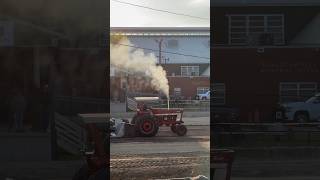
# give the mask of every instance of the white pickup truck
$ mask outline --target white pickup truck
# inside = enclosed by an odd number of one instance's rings
[[[208,91],[202,94],[197,94],[196,98],[200,100],[209,100],[210,98],[210,91]]]
[[[303,102],[298,102],[282,104],[283,112],[284,113],[280,113],[282,117],[281,119],[288,121],[294,121],[304,123],[302,122],[316,121],[320,121],[320,93],[319,93],[314,96],[308,99],[307,101]]]

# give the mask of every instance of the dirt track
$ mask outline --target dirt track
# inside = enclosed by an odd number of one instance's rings
[[[112,156],[110,168],[111,168],[111,180],[126,179],[147,179],[168,178],[172,178],[194,176],[201,174],[208,176],[209,174],[209,154],[202,152],[195,152],[191,153],[162,153],[158,154],[138,155],[120,155]]]
[[[127,179],[137,180],[167,178],[172,178],[196,176],[200,174],[207,176],[209,176],[209,151],[210,147],[209,138],[210,132],[208,126],[188,126],[188,135],[184,137],[179,137],[171,132],[168,128],[165,127],[161,128],[157,137],[149,138],[129,138],[112,140],[110,148],[111,152],[111,179],[114,180]]]

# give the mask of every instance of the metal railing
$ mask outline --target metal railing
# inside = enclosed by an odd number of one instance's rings
[[[86,137],[86,132],[82,125],[81,124],[82,122],[80,118],[72,118],[55,113],[55,125],[57,137],[57,145],[61,148],[70,153],[78,156],[83,148]]]
[[[272,141],[271,144],[274,145],[273,141],[276,142],[282,138],[283,143],[281,145],[287,144],[290,145],[320,145],[320,122],[300,123],[283,123],[280,122],[276,123],[211,123],[211,126],[213,137],[218,139],[216,139],[217,144],[219,144],[219,138],[223,138],[223,144],[238,144],[242,140],[247,141],[251,141],[243,144],[249,145],[253,145],[258,142],[263,144]],[[235,137],[233,138],[227,138],[225,137]],[[257,142],[254,141],[257,140]]]
[[[172,108],[182,108],[186,111],[210,111],[210,100],[169,100],[169,107]],[[161,101],[158,107],[161,107],[166,108],[168,105],[166,100],[162,100],[164,101]]]
[[[92,98],[80,97],[64,96],[60,96],[55,98],[55,112],[54,116],[56,133],[57,137],[57,144],[59,147],[72,154],[79,155],[81,151],[84,147],[86,138],[86,132],[84,128],[84,123],[83,119],[78,114],[95,113],[106,113],[108,110],[108,103],[109,103],[106,99]]]

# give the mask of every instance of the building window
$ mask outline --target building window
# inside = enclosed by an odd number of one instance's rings
[[[181,66],[181,76],[199,76],[199,66]]]
[[[306,100],[317,93],[318,90],[317,83],[313,82],[283,82],[281,83],[280,84],[280,102],[282,103],[295,102],[304,101]]]
[[[263,15],[255,14],[257,15],[252,14],[252,15],[228,15],[229,21],[229,44],[234,45],[275,45],[284,44],[284,16],[281,14],[273,14]]]
[[[211,94],[212,94],[212,100],[211,102],[215,105],[224,105],[225,103],[225,84],[223,83],[215,83],[211,86],[213,86]]]
[[[174,96],[179,96],[177,97],[181,96],[181,88],[174,88]]]
[[[204,94],[209,91],[209,87],[198,87],[197,90],[197,94]]]

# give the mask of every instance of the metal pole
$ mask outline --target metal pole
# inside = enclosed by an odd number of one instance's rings
[[[162,56],[161,58],[161,50],[162,42],[162,38],[159,42],[159,63],[161,66],[162,61],[161,63]]]
[[[159,39],[154,40],[158,43],[159,49],[159,63],[161,66],[162,61],[161,63],[162,56],[161,58],[161,50],[162,52],[161,48],[162,50],[162,45],[163,39],[157,40]]]

